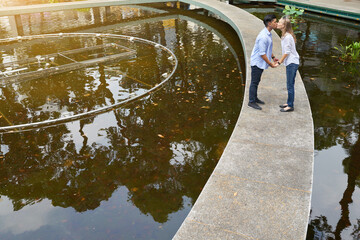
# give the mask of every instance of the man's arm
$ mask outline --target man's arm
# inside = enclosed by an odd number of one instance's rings
[[[273,63],[270,61],[269,60],[266,55],[266,54],[262,55],[261,56],[261,57],[266,63],[270,65],[270,67],[274,68],[278,66],[278,63]]]
[[[259,53],[262,59],[273,68],[277,66],[279,64],[275,63],[271,63],[271,61],[267,58],[266,53],[266,51],[268,44],[266,40],[267,39],[260,39],[259,42]]]

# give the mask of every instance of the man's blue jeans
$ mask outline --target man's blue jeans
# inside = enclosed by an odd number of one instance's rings
[[[255,103],[258,98],[257,97],[257,92],[259,83],[261,79],[261,76],[263,72],[263,69],[261,69],[256,66],[251,66],[251,82],[249,90],[249,102],[251,103]]]
[[[294,106],[294,102],[295,92],[294,88],[296,73],[298,69],[299,65],[297,64],[292,63],[287,66],[286,65],[286,70],[287,84],[288,96],[287,103],[289,107],[293,108]]]

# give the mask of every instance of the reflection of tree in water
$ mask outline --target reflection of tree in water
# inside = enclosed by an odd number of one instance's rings
[[[342,239],[341,235],[342,231],[352,225],[349,216],[350,212],[349,209],[349,205],[353,202],[352,198],[356,186],[360,187],[360,136],[356,143],[348,148],[349,156],[343,160],[344,170],[348,176],[347,187],[344,192],[342,198],[339,203],[341,207],[341,215],[333,231],[332,228],[327,222],[326,216],[317,217],[311,221],[309,225],[309,229],[307,239],[324,239],[316,237],[322,236],[326,236],[325,240],[326,239],[334,239],[338,240]],[[360,219],[358,219],[358,224],[353,226],[353,230],[352,234],[353,239],[360,239]]]
[[[357,77],[350,65],[346,68],[335,56],[339,54],[332,47],[343,43],[356,32],[347,28],[330,27],[328,24],[320,24],[315,20],[308,19],[306,23],[301,25],[304,36],[298,39],[298,49],[301,54],[301,62],[300,71],[308,93],[314,118],[315,149],[319,151],[337,145],[341,145],[348,153],[349,157],[343,160],[344,171],[347,175],[348,179],[347,186],[339,203],[341,208],[341,215],[335,226],[331,226],[327,221],[325,214],[312,217],[309,224],[309,228],[307,239],[341,239],[341,233],[351,226],[349,215],[349,206],[352,202],[353,194],[356,186],[360,187],[359,183],[360,173],[360,150],[359,105],[358,96],[353,93],[357,85]],[[353,225],[353,238],[358,240],[358,225]],[[358,138],[354,143],[354,135]],[[309,35],[316,36],[313,38]]]
[[[360,188],[360,136],[356,143],[348,150],[350,156],[343,160],[344,170],[348,176],[347,187],[340,202],[341,208],[341,217],[338,222],[335,231],[335,239],[341,239],[341,232],[348,227],[352,225],[349,218],[350,211],[349,213],[349,204],[353,202],[352,197],[355,190],[356,185]]]
[[[350,156],[343,160],[344,171],[348,176],[347,187],[343,193],[343,197],[340,201],[341,211],[341,216],[333,232],[328,231],[331,227],[325,230],[317,225],[322,223],[328,226],[326,220],[326,216],[321,216],[322,221],[318,222],[318,218],[310,222],[309,231],[312,229],[322,232],[321,234],[328,236],[324,239],[341,239],[341,232],[345,229],[351,226],[349,215],[349,206],[352,202],[352,196],[355,190],[355,186],[360,187],[359,183],[360,173],[360,136],[355,144],[352,144],[352,138],[354,134],[359,135],[360,129],[358,123],[360,114],[356,111],[358,103],[354,100],[356,96],[344,97],[340,91],[331,91],[327,96],[319,91],[314,89],[312,95],[312,107],[313,115],[317,117],[314,119],[315,127],[315,137],[316,141],[315,148],[319,150],[328,148],[340,143],[345,150],[346,148]],[[309,233],[307,239],[323,239],[323,238],[310,237],[313,235]],[[354,229],[354,234],[359,231],[355,224]],[[359,237],[354,235],[354,239],[359,239]],[[315,91],[318,92],[318,95],[313,95]]]
[[[14,125],[47,120],[52,118],[55,119],[60,117],[60,111],[66,109],[71,112],[78,113],[92,109],[97,106],[102,106],[107,102],[104,96],[108,97],[112,94],[107,87],[103,87],[104,77],[103,65],[98,67],[100,75],[99,79],[100,83],[99,88],[94,92],[95,77],[87,75],[85,70],[79,70],[43,78],[24,81],[19,80],[15,83],[10,83],[1,86],[2,93],[0,101],[1,111]],[[68,50],[67,47],[74,49],[82,47],[82,40],[89,44],[95,44],[92,39],[70,38],[66,38],[63,45],[59,44],[59,40],[48,39],[48,41],[40,41],[34,40],[34,43],[29,42],[25,42],[23,47],[17,43],[10,45],[17,49],[9,49],[9,46],[5,46],[8,54],[12,54],[17,56],[17,60],[21,60],[35,56],[40,54],[44,55],[54,53],[54,50]],[[15,50],[19,51],[21,48],[24,54],[14,54]],[[1,119],[2,126],[9,125]]]
[[[352,239],[359,240],[360,238],[360,219],[357,219],[357,224],[354,225],[353,230],[351,234],[351,236],[354,238]]]
[[[237,111],[227,107],[227,113],[221,110],[218,99],[229,102],[224,96],[239,94],[239,90],[235,88],[224,89],[219,85],[221,91],[214,95],[214,101],[205,101],[204,96],[218,83],[209,81],[193,93],[174,94],[175,85],[170,87],[167,93],[138,102],[134,108],[117,110],[118,127],[113,127],[106,130],[111,147],[94,144],[88,147],[86,135],[81,150],[77,153],[73,139],[65,137],[69,132],[63,125],[38,131],[35,135],[30,132],[3,135],[3,143],[9,144],[9,151],[1,161],[1,193],[13,200],[15,210],[19,210],[25,205],[34,203],[44,198],[50,198],[55,206],[72,207],[81,212],[98,207],[101,201],[108,199],[118,186],[123,185],[129,189],[129,199],[144,213],[150,213],[157,222],[166,222],[168,214],[179,210],[182,206],[182,196],[186,195],[195,200],[206,180],[204,176],[210,173],[224,146],[223,142],[228,138],[231,131],[227,125],[233,126],[234,122],[225,122],[221,119],[232,119]],[[176,144],[207,160],[196,162],[198,157],[185,159],[183,163],[170,163],[173,156],[171,147]],[[194,142],[201,142],[201,148],[192,146]],[[177,103],[171,106],[164,105],[169,101]],[[206,102],[209,109],[202,108]],[[88,120],[81,120],[79,125],[83,126],[83,122]],[[179,113],[177,117],[173,116],[174,112]],[[25,144],[19,141],[19,138],[24,140]],[[204,132],[204,124],[208,128]],[[80,132],[83,136],[82,126]],[[224,127],[229,131],[223,131]]]
[[[102,87],[101,76],[100,77],[100,88],[96,90],[92,88],[86,89],[86,86],[92,86],[95,81],[93,77],[84,74],[84,71],[75,71],[71,74],[65,74],[57,75],[37,81],[27,81],[17,86],[9,85],[1,87],[3,97],[0,101],[2,113],[14,124],[19,124],[33,122],[37,122],[60,117],[60,111],[64,108],[71,112],[78,113],[91,110],[97,106],[101,106],[106,104],[106,98],[103,96],[109,96],[109,89]],[[49,111],[45,108],[48,106],[55,106]],[[3,121],[3,126],[8,124]],[[22,95],[26,98],[21,99]],[[102,67],[100,65],[100,73]],[[71,85],[71,88],[67,87]]]
[[[309,226],[308,225],[307,239],[312,239],[321,240],[325,239],[329,240],[334,239],[333,237],[332,230],[332,226],[328,224],[327,219],[326,217],[321,215],[322,216],[317,217],[316,218],[311,220]]]
[[[183,207],[183,197],[187,196],[194,203],[223,150],[235,124],[240,108],[242,95],[239,72],[233,59],[228,59],[229,52],[213,40],[213,33],[207,33],[201,28],[194,30],[193,37],[186,33],[187,29],[186,21],[175,21],[178,34],[176,41],[184,43],[184,48],[174,47],[179,60],[179,69],[170,82],[161,90],[144,99],[113,112],[118,125],[102,129],[98,134],[104,134],[105,142],[94,142],[86,136],[85,126],[91,127],[92,119],[81,120],[79,132],[83,139],[81,148],[77,147],[71,131],[63,125],[30,132],[6,134],[2,135],[2,144],[8,145],[8,151],[0,161],[0,194],[5,195],[13,201],[15,211],[27,206],[47,198],[51,200],[54,206],[71,207],[80,212],[97,208],[103,200],[108,200],[119,186],[127,186],[129,200],[145,214],[149,214],[158,222],[167,222],[169,214],[177,211]],[[91,83],[92,78],[80,80],[72,87],[78,96],[87,95],[84,85]],[[110,93],[106,91],[106,81],[100,77],[99,95],[112,101]],[[142,79],[158,77],[163,73],[159,66],[159,70],[139,73]],[[149,34],[159,27],[147,24],[146,28]],[[159,34],[161,43],[165,43],[165,31]],[[92,106],[98,103],[93,99],[88,99],[88,103]],[[205,33],[206,37],[201,39],[195,36]],[[77,109],[79,103],[75,101],[73,107]],[[44,89],[43,95],[47,96],[46,92],[51,90]]]
[[[316,217],[310,221],[307,239],[334,239],[338,240],[342,239],[341,235],[342,231],[352,225],[349,216],[350,212],[349,209],[349,205],[353,202],[352,198],[356,186],[360,187],[360,136],[357,141],[354,145],[350,145],[350,141],[346,141],[343,146],[348,149],[349,156],[343,160],[344,171],[348,175],[347,186],[340,201],[341,211],[341,216],[333,230],[331,225],[328,224],[325,216]],[[360,239],[360,225],[353,225],[353,230],[352,234],[353,239]],[[359,128],[357,127],[356,132],[359,132]],[[349,131],[348,134],[352,134]],[[358,223],[360,221],[358,218]]]

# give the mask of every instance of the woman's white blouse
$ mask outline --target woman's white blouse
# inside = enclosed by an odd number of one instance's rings
[[[287,33],[286,33],[284,37],[281,40],[282,51],[282,55],[287,54],[288,54],[284,61],[284,65],[286,66],[292,63],[299,64],[299,56],[296,50],[295,42],[294,39],[291,34]]]

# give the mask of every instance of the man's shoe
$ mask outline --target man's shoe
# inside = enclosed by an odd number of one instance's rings
[[[265,102],[259,99],[258,98],[255,102],[259,104],[265,104]]]
[[[257,103],[253,102],[249,102],[248,105],[250,107],[258,110],[262,110],[262,109]]]

